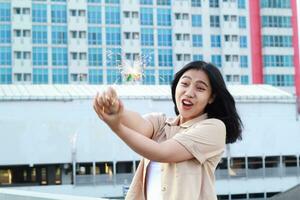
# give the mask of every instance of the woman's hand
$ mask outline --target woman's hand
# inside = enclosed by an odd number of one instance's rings
[[[110,114],[114,114],[118,112],[119,110],[119,100],[116,91],[112,87],[108,87],[108,89],[100,94],[97,94],[96,98],[95,96],[95,99],[102,108],[105,113]]]
[[[122,113],[124,109],[121,100],[118,99],[116,92],[112,87],[109,87],[108,89],[101,94],[97,94],[94,100],[94,104],[93,106],[95,111],[98,115],[100,119],[102,119],[113,131],[117,130],[120,124],[121,116]]]

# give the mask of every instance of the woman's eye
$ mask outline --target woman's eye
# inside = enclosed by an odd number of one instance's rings
[[[185,82],[181,82],[181,85],[186,86],[189,84]]]
[[[205,89],[201,87],[199,88],[197,88],[197,90],[202,91],[206,90]]]

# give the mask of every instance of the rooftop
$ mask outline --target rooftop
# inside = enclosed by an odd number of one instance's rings
[[[109,85],[0,85],[0,101],[41,101],[45,100],[54,101],[64,101],[80,99],[91,99],[99,92],[103,91]],[[282,90],[269,85],[229,85],[228,88],[237,101],[268,101],[291,102],[295,102],[295,98],[293,95]],[[124,99],[171,99],[171,93],[170,86],[166,85],[114,85],[120,97]]]

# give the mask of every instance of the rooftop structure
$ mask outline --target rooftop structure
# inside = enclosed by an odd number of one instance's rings
[[[0,85],[0,92],[0,123],[1,129],[0,136],[1,140],[0,151],[0,186],[20,186],[16,189],[63,194],[82,194],[92,197],[119,197],[124,195],[141,157],[135,153],[116,137],[106,125],[99,120],[92,107],[93,98],[97,91],[101,92],[106,86],[80,85]],[[300,170],[299,134],[300,124],[296,109],[296,100],[294,96],[277,88],[266,85],[229,85],[229,90],[236,99],[238,111],[244,123],[243,140],[232,145],[228,145],[216,172],[216,183],[219,199],[264,199],[299,184]],[[169,86],[147,86],[115,85],[126,107],[142,114],[153,112],[162,112],[171,117],[175,115],[171,99]]]

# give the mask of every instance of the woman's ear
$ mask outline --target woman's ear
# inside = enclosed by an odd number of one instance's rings
[[[208,104],[212,104],[214,102],[215,98],[215,94],[213,94],[212,96],[211,94],[210,100],[209,98]]]

